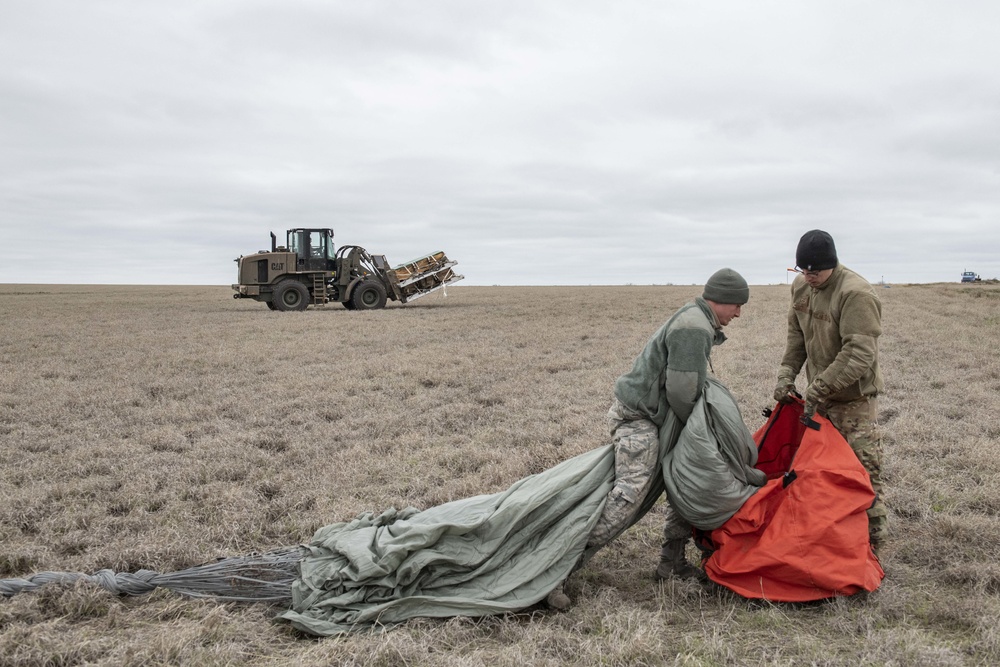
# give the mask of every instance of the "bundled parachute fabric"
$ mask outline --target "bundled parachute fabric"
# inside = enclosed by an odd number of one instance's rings
[[[802,602],[855,594],[861,590],[872,591],[879,587],[884,573],[869,544],[867,510],[876,499],[868,475],[848,443],[830,422],[817,414],[814,419],[819,429],[808,428],[799,421],[804,409],[801,402],[785,405],[779,404],[753,438],[759,444],[758,466],[770,480],[739,509],[725,524],[709,533],[704,547],[712,552],[703,565],[709,578],[743,596],[785,602]]]
[[[423,510],[388,511],[378,516],[366,514],[353,521],[321,528],[307,547],[309,553],[300,564],[300,578],[294,583],[292,609],[279,616],[301,630],[318,635],[341,634],[377,625],[391,625],[415,617],[478,616],[522,609],[540,601],[600,547],[585,548],[615,480],[615,451],[611,445],[572,458],[546,471],[518,481],[504,492],[460,500]],[[685,426],[671,413],[672,430],[660,437],[660,449],[675,447],[681,451],[713,448],[727,472],[700,481],[699,490],[717,484],[705,498],[690,498],[691,504],[704,512],[723,512],[727,518],[757,487],[736,480],[730,466],[743,476],[758,452],[731,393],[712,378]],[[634,524],[653,506],[671,477],[665,469],[622,530]],[[749,467],[749,476],[765,481],[764,474]]]
[[[700,529],[709,530],[719,527],[735,513],[767,480],[765,473],[755,468],[758,458],[758,449],[743,420],[736,401],[725,386],[710,376],[692,414],[683,426],[672,412],[662,430],[660,439],[666,489],[673,507],[687,522]]]
[[[415,617],[478,616],[522,609],[538,602],[567,577],[584,556],[587,540],[614,482],[614,448],[608,445],[567,460],[544,472],[521,479],[504,492],[455,501],[425,510],[389,510],[376,517],[368,513],[348,523],[335,523],[317,531],[311,543],[257,555],[227,558],[173,573],[141,570],[133,574],[102,570],[93,575],[71,572],[41,572],[27,578],[0,579],[0,594],[7,597],[48,584],[86,581],[120,595],[142,595],[160,587],[185,595],[231,601],[264,601],[291,605],[280,617],[305,632],[317,635],[336,635],[393,624]]]
[[[611,444],[566,460],[550,469],[515,482],[507,491],[459,500],[420,511],[411,508],[361,516],[353,521],[329,525],[317,531],[310,543],[265,554],[225,559],[167,575],[145,570],[130,575],[105,570],[93,575],[48,572],[26,579],[0,580],[0,594],[11,595],[49,582],[86,580],[119,594],[139,595],[160,586],[188,595],[240,601],[260,600],[291,605],[278,618],[305,632],[321,636],[338,635],[396,624],[415,617],[481,616],[523,609],[539,602],[600,547],[586,545],[615,481],[615,450]],[[689,437],[732,451],[722,457],[742,462],[743,425],[734,398],[713,379],[684,427],[671,413],[669,433],[661,432],[659,447],[686,449]],[[637,510],[620,530],[634,524],[653,506],[663,490],[668,473],[659,475]],[[731,471],[721,482],[728,488],[734,476]],[[722,493],[725,503],[739,496]],[[711,505],[699,511],[719,511]]]
[[[390,510],[378,516],[364,515],[352,522],[334,524],[320,529],[307,546],[308,554],[300,563],[300,575],[292,587],[292,609],[279,616],[299,629],[315,635],[337,635],[377,625],[391,625],[416,617],[478,616],[522,609],[540,601],[570,574],[583,555],[588,538],[614,482],[614,449],[607,446],[578,456],[541,473],[520,480],[504,492],[459,500],[423,510]]]

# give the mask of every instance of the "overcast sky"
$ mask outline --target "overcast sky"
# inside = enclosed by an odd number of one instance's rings
[[[293,227],[333,227],[338,243],[361,245],[395,264],[443,249],[471,285],[702,283],[717,267],[732,266],[754,284],[784,283],[800,235],[817,227],[832,233],[842,262],[876,282],[956,282],[964,269],[1000,278],[1000,2],[810,1],[364,0],[1,0],[0,14],[0,283],[231,284],[237,275],[234,258],[269,246],[269,233]]]

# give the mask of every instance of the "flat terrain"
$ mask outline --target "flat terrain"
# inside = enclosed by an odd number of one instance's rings
[[[606,443],[605,417],[615,377],[627,370],[651,333],[681,304],[701,292],[694,286],[549,287],[455,287],[411,304],[373,312],[350,312],[338,306],[281,314],[252,301],[233,301],[229,287],[0,285],[0,578],[25,577],[41,571],[177,571],[220,557],[261,552],[306,541],[319,526],[390,507],[428,507],[453,499],[505,489],[514,481]],[[807,605],[759,604],[692,584],[654,583],[661,519],[659,506],[574,576],[570,589],[575,605],[566,614],[540,609],[487,619],[418,620],[385,632],[315,641],[271,620],[278,607],[194,600],[165,591],[124,599],[88,585],[55,585],[0,601],[0,665],[733,665],[1000,665],[1000,421],[1000,284],[879,286],[884,311],[881,351],[887,390],[880,407],[886,447],[885,480],[893,534],[882,555],[887,579],[874,594]],[[712,356],[716,375],[732,389],[752,430],[762,423],[783,349],[787,286],[752,287],[751,301]]]

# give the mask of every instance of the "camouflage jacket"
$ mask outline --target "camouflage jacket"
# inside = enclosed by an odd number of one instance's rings
[[[860,275],[838,263],[828,281],[818,288],[811,288],[801,276],[796,277],[791,287],[791,304],[788,314],[788,335],[779,376],[793,381],[805,363],[807,382],[817,384],[820,400],[843,402],[881,393],[884,387],[878,361],[878,338],[881,333],[881,303],[872,286]]]
[[[705,300],[698,297],[682,307],[650,338],[642,352],[635,360],[632,370],[618,378],[615,384],[615,396],[627,407],[643,415],[660,427],[671,409],[685,422],[691,413],[707,378],[712,347],[726,341],[718,319]]]

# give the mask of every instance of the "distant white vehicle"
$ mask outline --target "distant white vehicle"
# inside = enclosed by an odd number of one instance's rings
[[[966,271],[962,273],[961,282],[977,282],[981,280],[979,275],[971,271]]]

